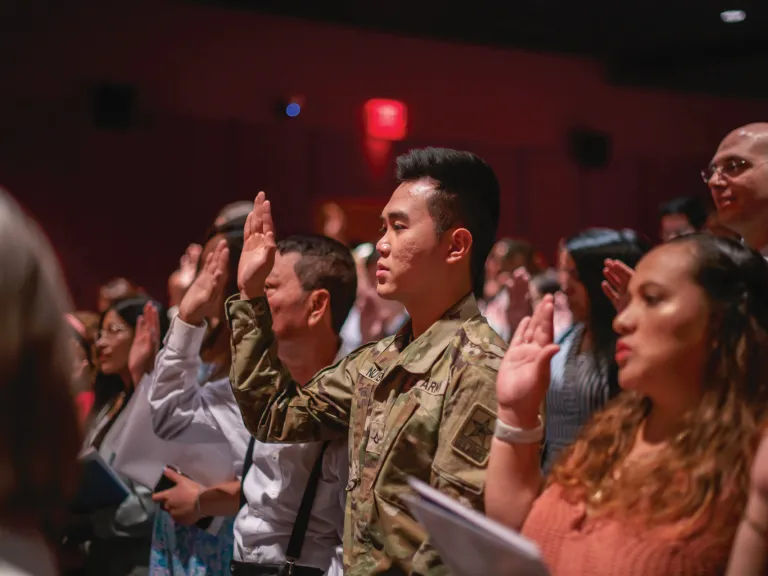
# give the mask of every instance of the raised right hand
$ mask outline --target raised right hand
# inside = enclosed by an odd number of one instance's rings
[[[553,343],[554,339],[553,318],[554,309],[552,295],[546,295],[536,308],[532,317],[526,317],[519,324],[499,369],[497,377],[497,393],[499,418],[510,425],[528,428],[536,426],[540,408],[549,385],[551,359],[559,350],[559,346]]]
[[[248,215],[244,229],[244,243],[238,267],[238,283],[241,299],[247,300],[264,296],[264,284],[274,265],[276,245],[270,202],[266,199],[265,192],[259,192],[254,202],[253,211]]]
[[[629,301],[628,286],[630,281],[634,274],[634,270],[619,260],[607,259],[603,271],[605,279],[601,285],[603,291],[614,306],[618,314],[621,313]]]

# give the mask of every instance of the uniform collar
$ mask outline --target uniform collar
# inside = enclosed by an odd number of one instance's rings
[[[405,323],[395,336],[383,340],[375,346],[373,360],[379,369],[387,369],[396,359],[398,365],[409,372],[415,374],[423,374],[429,371],[436,360],[449,344],[464,323],[480,314],[477,302],[473,294],[469,293],[453,306],[437,321],[427,330],[415,340],[405,345],[411,333],[411,320]]]

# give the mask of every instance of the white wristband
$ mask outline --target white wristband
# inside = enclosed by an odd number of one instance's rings
[[[505,443],[514,444],[531,444],[541,442],[544,436],[544,429],[541,417],[539,415],[539,424],[536,428],[530,429],[523,429],[509,425],[498,419],[496,420],[494,436]]]

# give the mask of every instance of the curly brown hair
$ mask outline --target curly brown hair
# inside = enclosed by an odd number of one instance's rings
[[[695,409],[684,415],[681,431],[660,450],[647,459],[633,461],[631,469],[622,466],[634,444],[639,429],[652,407],[651,400],[635,392],[625,392],[592,418],[575,443],[563,453],[548,481],[563,486],[565,498],[587,502],[593,514],[616,517],[635,523],[642,529],[676,525],[681,536],[692,536],[714,521],[722,523],[724,540],[732,538],[747,499],[751,466],[768,404],[768,265],[760,255],[731,240],[697,233],[671,241],[677,243],[691,243],[694,249],[693,277],[706,293],[710,303],[709,340],[711,344],[700,401]]]

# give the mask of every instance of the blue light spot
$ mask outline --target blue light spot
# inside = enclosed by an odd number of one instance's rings
[[[295,117],[299,115],[301,111],[301,107],[298,103],[292,102],[286,106],[285,111],[288,117]]]

